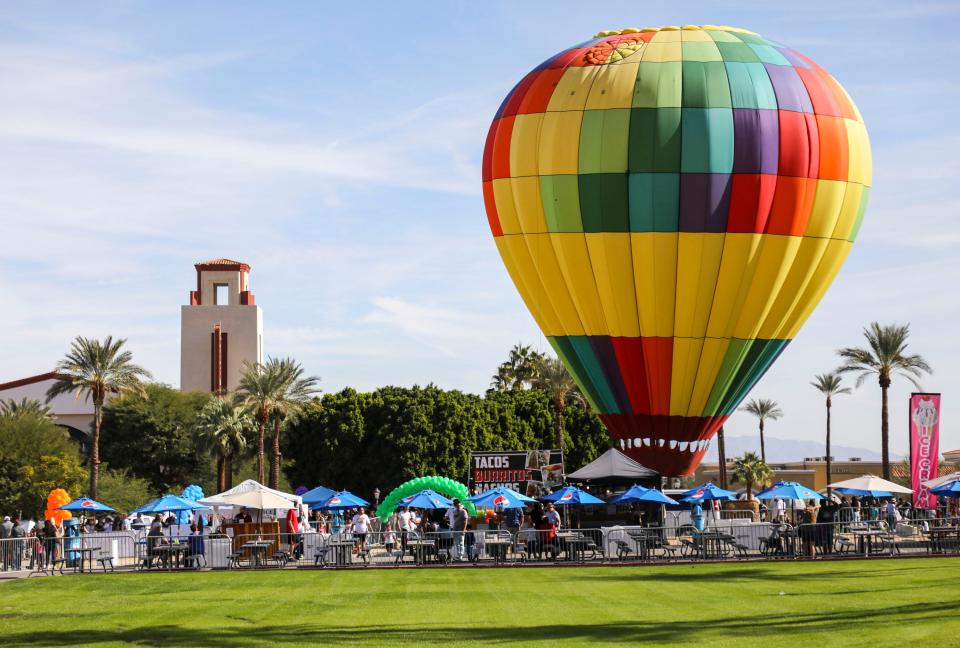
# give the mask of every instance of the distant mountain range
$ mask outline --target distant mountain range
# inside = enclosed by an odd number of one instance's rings
[[[766,454],[768,462],[800,461],[807,457],[819,457],[825,454],[824,442],[805,440],[784,439],[765,435]],[[759,454],[759,435],[748,435],[746,436],[728,436],[725,440],[725,450],[728,459],[740,456],[745,452],[752,451]],[[863,448],[839,445],[832,445],[832,455],[836,461],[845,461],[855,456],[868,461],[880,461],[881,452]],[[717,462],[717,445],[715,437],[703,461],[710,462]],[[904,457],[891,451],[891,461],[901,461]]]

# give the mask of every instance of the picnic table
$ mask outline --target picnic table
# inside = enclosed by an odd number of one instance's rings
[[[511,539],[502,537],[489,537],[484,539],[484,545],[488,554],[493,557],[496,564],[506,561],[507,553],[508,548],[512,545]]]
[[[960,527],[932,527],[928,533],[928,551],[935,553],[944,553],[952,549],[955,552],[960,551]]]
[[[69,553],[79,554],[79,558],[74,560],[74,571],[79,573],[92,572],[93,570],[93,553],[100,550],[92,547],[76,547],[68,550]],[[89,565],[89,569],[86,571],[84,567],[85,563]]]
[[[857,544],[857,552],[869,557],[872,551],[874,539],[884,534],[883,531],[866,528],[864,529],[855,529],[849,532],[855,539]]]
[[[574,532],[557,533],[557,537],[561,542],[561,546],[565,547],[565,556],[568,561],[578,561],[583,562],[585,558],[585,550],[589,542],[587,537],[582,534]]]
[[[352,552],[356,542],[352,539],[346,538],[336,538],[328,541],[327,546],[332,550],[334,557],[334,563],[338,566],[346,566],[352,564]]]
[[[436,555],[436,541],[431,539],[423,539],[420,538],[407,540],[407,550],[410,551],[416,562],[416,564],[421,565],[425,563],[431,555]]]
[[[163,557],[162,563],[166,569],[182,569],[183,558],[189,551],[188,545],[184,544],[164,544],[155,546],[152,551],[154,555]]]
[[[269,548],[273,545],[273,541],[267,540],[255,540],[244,543],[241,547],[241,549],[249,551],[253,557],[255,567],[260,567],[264,565],[264,555]]]

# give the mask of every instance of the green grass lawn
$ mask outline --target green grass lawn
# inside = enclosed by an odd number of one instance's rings
[[[352,645],[579,645],[596,642],[645,643],[656,645],[765,646],[937,646],[960,645],[960,560],[947,558],[801,563],[754,563],[644,567],[410,569],[351,571],[282,571],[87,575],[0,582],[0,643],[12,646],[50,645],[277,646],[331,644]]]

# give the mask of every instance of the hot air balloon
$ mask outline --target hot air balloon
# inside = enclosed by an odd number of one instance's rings
[[[503,101],[488,132],[483,161],[483,196],[492,233],[509,274],[537,323],[609,430],[617,446],[634,459],[667,475],[689,475],[701,461],[711,438],[801,328],[839,270],[861,225],[871,181],[871,150],[862,117],[841,84],[805,55],[744,29],[707,25],[609,31],[549,58],[522,79]]]

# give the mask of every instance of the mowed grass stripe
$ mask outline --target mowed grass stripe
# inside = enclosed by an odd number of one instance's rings
[[[658,567],[453,569],[334,571],[281,571],[90,575],[0,582],[0,625],[7,645],[203,646],[348,645],[583,645],[597,642],[644,643],[651,645],[784,646],[817,644],[835,646],[952,645],[960,634],[960,558],[828,562],[689,564]]]

